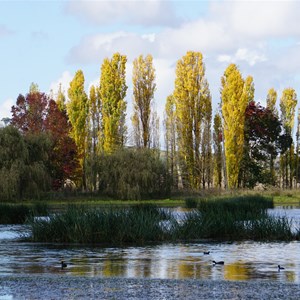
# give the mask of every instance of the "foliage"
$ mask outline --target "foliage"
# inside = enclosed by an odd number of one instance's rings
[[[125,144],[126,138],[126,133],[127,129],[125,124],[126,110],[127,105],[125,99],[127,89],[125,76],[127,57],[116,52],[110,60],[108,58],[104,59],[101,69],[101,73],[99,93],[102,103],[102,129],[103,133],[102,148],[105,153],[111,153],[118,149],[122,148]]]
[[[177,149],[176,142],[176,109],[173,95],[168,95],[165,106],[165,117],[164,121],[165,131],[166,158],[168,171],[169,171],[172,182],[172,187],[178,188],[177,164],[177,157],[176,153]]]
[[[9,201],[26,198],[35,197],[39,198],[43,192],[49,190],[50,186],[50,179],[47,170],[48,156],[47,154],[49,150],[50,142],[47,136],[42,134],[36,135],[31,135],[27,134],[24,138],[17,129],[11,126],[0,129],[0,173],[1,177],[0,186],[0,196],[3,201]]]
[[[12,106],[12,119],[11,124],[15,127],[21,130],[22,133],[26,134],[27,132],[32,133],[39,133],[45,130],[45,124],[44,120],[46,119],[47,111],[47,105],[49,101],[49,97],[45,93],[35,92],[33,93],[28,93],[25,97],[20,94],[17,99],[16,105]]]
[[[222,111],[224,130],[225,147],[226,167],[228,182],[228,186],[235,189],[238,185],[238,177],[241,161],[243,156],[244,136],[244,130],[245,110],[251,96],[253,93],[252,82],[251,78],[248,78],[245,83],[239,70],[235,64],[230,64],[225,71],[221,81],[222,86],[221,91]]]
[[[278,115],[278,112],[276,108],[277,94],[277,93],[272,87],[268,92],[267,98],[266,103],[267,101],[267,105],[266,108],[270,110],[276,115]]]
[[[287,136],[292,136],[293,126],[294,128],[295,111],[297,103],[297,96],[295,90],[291,88],[287,88],[283,90],[281,99],[280,100],[281,117],[284,130]],[[293,145],[292,143],[287,147],[286,151],[281,158],[282,168],[281,170],[283,175],[283,182],[285,183],[285,187],[292,187],[293,176],[295,171],[294,163],[293,158]]]
[[[100,192],[115,198],[124,199],[132,199],[138,200],[143,198],[164,197],[168,195],[170,190],[170,186],[169,177],[164,163],[160,159],[157,153],[155,150],[147,149],[139,149],[133,150],[127,149],[123,149],[110,154],[102,154],[99,158],[99,165],[98,170],[100,181]]]
[[[205,128],[210,132],[210,124],[205,124],[205,120],[209,123],[211,116],[211,97],[207,81],[205,77],[205,67],[203,61],[203,55],[199,52],[192,52],[190,51],[177,62],[176,72],[175,87],[173,95],[176,107],[176,116],[178,140],[178,149],[182,164],[182,171],[186,185],[192,188],[199,188],[203,173],[201,169],[201,154],[205,158],[206,152],[203,148],[203,153],[200,152],[201,143],[205,137]],[[212,142],[206,139],[205,142],[210,147]]]
[[[213,127],[214,129],[213,134],[213,138],[214,158],[214,162],[215,180],[216,186],[221,187],[222,183],[222,134],[222,120],[220,114],[215,114],[214,119],[214,123]]]
[[[65,180],[68,179],[76,180],[78,176],[79,163],[78,159],[77,148],[73,140],[69,135],[71,128],[66,114],[64,110],[60,110],[56,102],[43,93],[36,91],[30,93],[25,96],[19,95],[15,106],[12,107],[12,125],[20,130],[20,132],[24,135],[25,139],[33,141],[34,136],[39,136],[40,142],[44,143],[47,138],[47,151],[39,153],[40,149],[35,149],[31,144],[30,149],[31,161],[35,161],[37,156],[43,153],[43,157],[38,160],[47,168],[47,172],[52,180],[52,188],[57,189],[62,188]]]
[[[156,87],[155,80],[155,70],[153,66],[153,59],[151,55],[148,55],[144,58],[141,54],[133,63],[133,79],[134,113],[132,119],[135,135],[135,146],[140,147],[150,148],[150,143],[151,139],[150,135],[151,123],[150,125],[151,115],[151,108],[153,100]]]
[[[258,103],[251,101],[247,106],[245,113],[245,123],[244,146],[244,153],[239,176],[239,182],[241,186],[253,188],[258,183],[274,185],[275,184],[274,161],[281,149],[281,123],[276,114],[271,110],[262,106]]]
[[[69,120],[72,126],[70,131],[71,136],[74,140],[77,146],[78,152],[80,159],[80,165],[82,169],[82,182],[83,188],[86,188],[85,175],[85,159],[87,143],[87,134],[88,130],[87,126],[88,106],[88,101],[87,96],[84,90],[84,85],[85,79],[82,71],[78,70],[75,75],[73,79],[70,83],[70,86],[68,90],[68,95],[70,100],[67,104],[67,111]]]

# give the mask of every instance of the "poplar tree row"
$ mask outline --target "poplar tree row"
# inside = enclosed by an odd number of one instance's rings
[[[277,92],[273,89],[269,90],[266,100],[266,108],[255,101],[253,77],[249,76],[244,79],[236,64],[229,64],[221,78],[220,103],[213,116],[212,99],[205,73],[205,66],[202,53],[189,51],[177,63],[173,93],[166,98],[164,118],[165,151],[160,150],[159,119],[154,107],[156,84],[152,55],[140,56],[134,60],[132,77],[133,93],[133,112],[130,118],[132,126],[129,130],[126,123],[127,97],[126,72],[127,57],[118,53],[102,61],[99,86],[92,86],[86,94],[84,74],[81,70],[77,71],[68,88],[68,102],[60,86],[55,102],[48,96],[40,92],[34,84],[26,96],[19,95],[16,105],[12,107],[13,117],[11,124],[15,127],[27,138],[31,134],[46,133],[51,142],[48,151],[47,161],[43,167],[52,179],[52,188],[61,189],[68,178],[84,191],[99,192],[124,199],[167,195],[170,189],[179,189],[196,190],[217,187],[230,188],[247,187],[251,188],[258,184],[294,188],[299,180],[299,116],[295,146],[292,138],[297,100],[295,90],[291,88],[284,89],[279,103],[280,117],[277,107]]]

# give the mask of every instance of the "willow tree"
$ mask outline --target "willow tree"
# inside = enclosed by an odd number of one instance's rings
[[[202,178],[201,161],[200,157],[201,137],[204,124],[203,122],[206,115],[212,112],[209,107],[211,104],[209,88],[205,76],[205,67],[203,61],[203,55],[199,52],[192,52],[190,51],[177,62],[176,72],[175,87],[173,95],[175,100],[177,121],[178,147],[180,157],[182,164],[183,176],[186,184],[193,188],[199,188],[201,183]]]
[[[292,88],[287,88],[283,90],[283,92],[280,101],[281,118],[286,137],[291,137],[294,125],[295,113],[297,102],[297,96],[295,90]],[[286,187],[292,187],[292,178],[294,170],[293,161],[293,143],[287,146],[287,150],[284,156],[285,176],[285,183]]]
[[[88,99],[84,89],[84,83],[85,81],[83,72],[80,70],[78,70],[70,84],[68,91],[69,102],[67,104],[67,112],[70,122],[72,126],[71,131],[71,136],[74,140],[77,146],[79,157],[80,155],[80,164],[83,171],[83,175],[82,180],[83,188],[86,189],[85,163],[85,159],[87,147],[87,140],[88,126],[87,122],[88,116]]]
[[[251,92],[252,81],[250,77],[246,80],[246,85],[239,70],[235,64],[230,64],[225,71],[221,79],[221,91],[222,111],[224,131],[225,146],[226,169],[227,179],[229,188],[236,188],[238,185],[238,177],[243,155],[244,140],[245,110],[247,106]]]
[[[153,59],[151,55],[148,55],[144,58],[141,54],[133,63],[133,107],[134,111],[132,119],[132,123],[133,125],[135,138],[134,138],[136,146],[139,147],[149,148],[151,139],[151,130],[150,126],[151,120],[151,107],[153,102],[155,89],[156,89],[155,78],[155,70],[153,66]]]
[[[99,90],[100,98],[102,102],[102,127],[103,133],[102,148],[104,152],[111,153],[118,149],[123,147],[126,141],[126,135],[127,129],[125,124],[126,110],[127,102],[126,104],[125,98],[127,89],[125,76],[127,57],[116,52],[111,59],[104,59],[101,69],[100,87]]]

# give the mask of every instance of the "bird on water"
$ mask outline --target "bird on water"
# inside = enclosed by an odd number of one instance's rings
[[[61,268],[62,270],[67,267],[67,265],[62,259],[61,264]]]
[[[224,261],[216,261],[214,260],[212,261],[214,265],[218,264],[219,265],[224,265]]]
[[[205,255],[209,255],[210,253],[210,251],[204,251],[203,254]]]
[[[278,266],[278,271],[282,270],[286,269],[285,268],[279,265]]]

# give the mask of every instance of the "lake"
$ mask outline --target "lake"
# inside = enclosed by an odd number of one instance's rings
[[[0,225],[0,265],[1,275],[48,274],[67,274],[71,276],[80,276],[108,278],[114,277],[127,278],[190,279],[223,280],[230,281],[276,281],[284,283],[300,283],[300,241],[286,242],[274,242],[266,243],[249,241],[229,242],[181,243],[171,244],[149,245],[141,247],[102,247],[74,245],[43,244],[20,242],[20,235],[28,233],[28,228],[24,225]],[[277,216],[286,216],[299,227],[300,219],[300,209],[293,207],[278,207],[268,212]],[[61,271],[60,260],[67,262],[68,267]],[[225,262],[225,265],[213,265],[212,260]],[[278,271],[278,265],[282,265],[285,269]],[[208,255],[202,252],[210,251]]]

